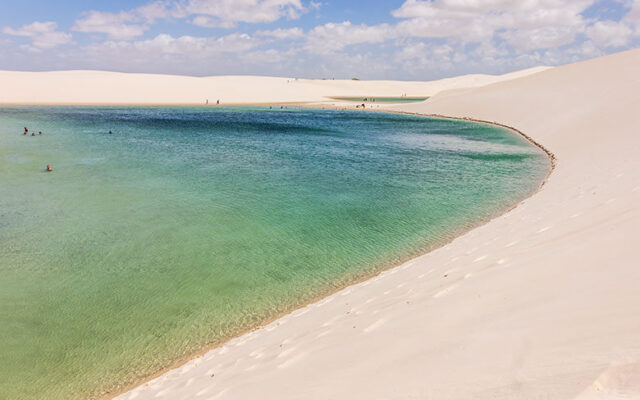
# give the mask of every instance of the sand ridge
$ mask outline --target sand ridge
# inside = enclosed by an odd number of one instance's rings
[[[444,89],[474,87],[535,73],[548,68],[537,67],[498,76],[488,75],[469,75],[429,82],[371,81],[306,79],[248,76],[191,77],[185,76],[150,74],[135,74],[99,71],[67,71],[33,72],[0,71],[0,81],[3,89],[0,93],[0,104],[181,104],[204,105],[207,100],[213,106],[219,99],[222,105],[243,104],[292,103],[324,101],[331,96],[400,96],[404,94],[411,96],[430,96]]]

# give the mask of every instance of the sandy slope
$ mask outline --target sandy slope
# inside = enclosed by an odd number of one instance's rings
[[[257,331],[241,337],[123,395],[119,399],[485,399],[585,399],[640,398],[640,263],[635,252],[640,240],[640,49],[546,71],[476,89],[443,93],[424,103],[397,107],[402,111],[442,114],[502,122],[522,130],[557,155],[557,168],[541,191],[509,213],[461,237],[446,246],[282,318]]]
[[[317,80],[248,76],[192,77],[183,76],[146,74],[134,74],[94,71],[19,72],[11,71],[0,71],[0,103],[112,103],[203,104],[208,98],[211,105],[218,100],[223,104],[245,103],[306,102],[326,100],[325,96],[399,96],[405,93],[409,96],[430,96],[444,89],[475,87],[519,77],[547,69],[546,67],[538,67],[499,76],[487,75],[469,75],[429,82]]]

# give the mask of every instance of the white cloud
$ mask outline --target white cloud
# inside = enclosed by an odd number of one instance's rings
[[[195,16],[191,21],[192,24],[197,26],[211,28],[231,28],[235,26],[235,22],[222,20],[221,19],[208,16],[204,15]]]
[[[126,71],[187,74],[194,75],[237,74],[249,73],[248,64],[242,62],[241,57],[257,48],[264,41],[246,34],[234,33],[218,37],[202,37],[186,35],[176,37],[168,34],[159,34],[150,39],[131,41],[122,40],[118,41],[108,41],[91,44],[74,54],[75,60],[79,59],[84,68],[92,69],[96,68]]]
[[[46,49],[55,47],[61,45],[70,43],[72,39],[72,35],[64,32],[57,31],[57,24],[54,22],[39,22],[37,21],[30,24],[24,25],[18,29],[14,29],[10,27],[3,28],[3,33],[15,36],[22,36],[30,38],[32,46],[32,49]]]
[[[511,45],[520,51],[528,51],[547,48],[557,47],[571,43],[575,40],[575,31],[569,27],[545,27],[529,30],[512,30],[500,35]]]
[[[105,33],[110,39],[119,40],[128,40],[142,35],[149,27],[143,24],[131,24],[130,22],[139,20],[139,18],[135,13],[127,12],[114,13],[95,11],[89,11],[81,18],[76,20],[71,30],[88,33]]]
[[[408,71],[418,71],[427,68],[436,69],[440,71],[450,69],[454,62],[464,61],[459,58],[458,53],[453,47],[447,44],[441,45],[431,45],[424,42],[412,42],[405,45],[397,52],[394,55],[393,59],[401,64],[403,68]]]
[[[436,0],[432,1],[406,0],[400,8],[391,12],[395,17],[405,19],[398,24],[398,29],[401,35],[428,38],[452,38],[462,42],[477,43],[491,39],[498,33],[508,32],[504,36],[509,39],[511,44],[523,50],[549,47],[572,40],[576,33],[584,28],[585,22],[580,13],[592,4],[594,0],[573,0],[569,2],[562,0],[525,0],[521,1],[501,0]],[[526,36],[534,37],[532,40],[526,40]],[[535,40],[540,40],[536,45]]]
[[[217,38],[209,37],[197,37],[185,35],[177,38],[167,34],[161,34],[151,39],[138,41],[110,41],[90,46],[93,52],[98,52],[104,50],[116,50],[123,54],[130,52],[134,52],[139,55],[146,54],[151,55],[155,54],[160,55],[176,55],[187,58],[194,57],[205,57],[213,54],[230,53],[240,53],[253,48],[260,42],[248,35],[236,33]]]
[[[255,33],[258,36],[266,37],[270,37],[281,40],[291,39],[295,39],[304,37],[304,32],[301,28],[297,28],[283,29],[279,28],[274,30],[269,30],[259,31]]]
[[[520,1],[502,0],[406,0],[399,9],[392,11],[392,15],[402,20],[395,24],[353,25],[348,21],[341,23],[330,23],[315,27],[308,34],[305,48],[310,52],[322,54],[334,53],[348,46],[363,43],[381,43],[391,39],[410,38],[438,39],[458,43],[477,43],[505,40],[519,52],[556,47],[574,42],[578,34],[584,31],[588,23],[581,14],[595,0],[575,0],[568,2],[561,0],[526,0]]]
[[[394,27],[388,24],[383,24],[370,26],[365,24],[357,25],[353,25],[349,20],[341,23],[329,23],[316,27],[309,32],[307,36],[307,43],[305,47],[309,52],[324,54],[335,52],[341,50],[347,46],[356,44],[367,43],[381,43],[396,36]]]
[[[622,21],[624,23],[631,27],[635,27],[635,32],[634,32],[636,36],[640,36],[640,0],[633,0],[631,4],[631,8],[629,12],[625,16]]]
[[[252,51],[242,55],[241,57],[242,61],[256,65],[272,64],[277,65],[281,65],[285,62],[289,63],[296,61],[292,58],[297,54],[294,50],[290,49],[286,51],[281,51],[274,49],[269,49],[263,50]]]
[[[137,16],[148,23],[152,23],[159,19],[163,19],[177,16],[174,11],[170,9],[171,4],[166,0],[158,0],[136,8],[132,12]]]
[[[254,23],[262,23],[273,22],[281,18],[296,19],[306,10],[300,0],[187,0],[179,1],[157,0],[136,8],[118,13],[104,12],[94,10],[87,12],[80,18],[76,20],[73,30],[88,33],[103,33],[113,40],[130,40],[140,36],[149,29],[149,25],[160,19],[183,19],[193,16],[188,22],[200,27],[217,28],[234,28],[239,22]]]
[[[217,27],[220,26],[226,27],[235,26],[238,22],[257,23],[273,22],[279,19],[284,18],[294,19],[298,18],[305,9],[300,0],[189,0],[184,4],[176,4],[173,14],[186,16],[191,15],[198,15],[204,17],[208,17],[208,25]],[[203,22],[202,17],[198,21]]]
[[[607,47],[620,47],[629,43],[633,32],[631,28],[625,24],[612,21],[598,21],[591,26],[586,30],[586,34],[597,46],[606,48]]]

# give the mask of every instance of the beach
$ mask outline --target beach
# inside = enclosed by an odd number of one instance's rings
[[[0,72],[0,81],[6,89],[0,97],[2,103],[45,104],[198,104],[220,100],[224,104],[287,103],[333,107],[347,106],[326,97],[345,96],[429,96],[426,102],[396,105],[375,105],[378,110],[476,120],[512,127],[555,156],[555,168],[539,191],[501,216],[458,237],[446,245],[337,292],[234,339],[115,397],[119,399],[241,399],[249,398],[307,399],[521,399],[631,399],[640,397],[640,290],[640,275],[635,248],[640,231],[640,137],[638,131],[640,124],[640,49],[569,65],[529,70],[500,77],[469,76],[428,83],[403,82],[321,81],[254,77],[192,78],[94,72],[58,72],[44,73]]]

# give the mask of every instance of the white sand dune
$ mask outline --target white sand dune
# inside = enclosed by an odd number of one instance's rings
[[[0,71],[0,103],[74,104],[204,104],[207,98],[212,105],[218,100],[223,104],[314,102],[327,100],[326,96],[400,96],[405,93],[409,96],[430,96],[444,89],[475,87],[511,79],[545,70],[548,67],[538,67],[499,76],[487,75],[469,75],[429,82],[367,81],[339,80],[318,80],[248,76],[195,77],[169,75],[120,73],[97,71],[72,71],[30,72]]]
[[[555,153],[558,165],[542,190],[508,213],[468,233],[444,247],[339,292],[228,343],[118,397],[122,399],[588,399],[640,399],[640,264],[636,255],[640,229],[640,50],[633,50],[474,89],[441,93],[424,103],[394,107],[400,111],[466,117],[499,122],[516,127]]]

